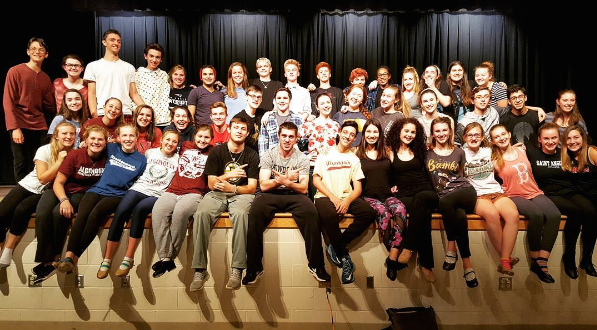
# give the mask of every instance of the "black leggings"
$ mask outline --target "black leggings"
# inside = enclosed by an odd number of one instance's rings
[[[359,236],[375,221],[378,216],[377,213],[367,202],[360,198],[355,199],[349,206],[347,213],[351,214],[355,217],[353,221],[343,233],[340,229],[339,224],[343,217],[337,214],[334,204],[327,197],[315,198],[315,205],[319,214],[321,226],[328,238],[337,256],[341,258],[348,255],[348,251],[346,245]]]
[[[76,219],[71,230],[69,241],[67,247],[67,251],[71,251],[79,258],[86,249],[93,241],[102,223],[114,212],[123,196],[103,196],[95,193],[87,192],[83,197],[80,203]]]
[[[568,215],[564,229],[564,250],[563,259],[571,260],[575,260],[577,241],[582,228],[582,259],[590,261],[592,258],[593,251],[597,237],[597,210],[593,202],[583,195],[577,194],[567,196],[548,196],[563,214]]]
[[[0,202],[0,243],[4,242],[6,236],[5,234],[8,229],[12,235],[18,236],[22,235],[26,230],[30,219],[34,212],[41,195],[33,193],[25,189],[21,185],[17,184]]]
[[[442,216],[448,241],[456,241],[461,258],[467,258],[471,256],[469,244],[468,229],[468,224],[467,213],[472,214],[476,205],[477,197],[475,189],[471,187],[457,188],[443,197],[439,201],[439,209]]]
[[[111,241],[116,242],[120,241],[123,231],[124,226],[132,216],[131,226],[129,233],[129,237],[139,239],[142,237],[147,216],[151,213],[154,205],[158,198],[157,197],[149,196],[134,190],[129,190],[124,196],[116,209],[114,217],[108,233],[108,240]]]
[[[46,263],[55,261],[56,256],[60,256],[65,242],[68,230],[72,223],[72,219],[63,217],[60,213],[60,203],[52,189],[47,189],[42,195],[37,206],[36,213],[36,225],[35,230],[37,238],[37,246],[35,258],[35,262],[41,262]],[[71,195],[66,194],[76,214],[79,204],[85,193],[76,193]]]
[[[409,215],[408,219],[408,223],[403,234],[404,235],[403,248],[413,251],[418,251],[420,265],[428,269],[432,269],[434,265],[431,229],[431,217],[433,210],[437,209],[439,201],[437,193],[431,190],[427,190],[416,193],[412,196],[403,196],[399,197],[404,204]]]

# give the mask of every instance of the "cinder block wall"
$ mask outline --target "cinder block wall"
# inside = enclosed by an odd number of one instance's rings
[[[308,272],[302,237],[297,229],[268,229],[265,234],[265,274],[257,286],[243,287],[236,292],[225,289],[231,257],[230,242],[232,234],[231,229],[214,229],[210,249],[210,279],[202,292],[192,293],[187,290],[194,271],[190,268],[193,247],[191,240],[187,240],[175,270],[157,279],[151,277],[151,264],[157,260],[152,234],[147,229],[135,258],[136,265],[131,272],[129,288],[122,288],[120,279],[113,275],[115,267],[107,279],[99,280],[95,276],[104,252],[107,230],[103,230],[79,261],[79,274],[84,275],[84,288],[75,288],[75,276],[58,274],[35,289],[27,286],[27,276],[31,273],[36,245],[34,230],[29,229],[16,251],[13,263],[6,271],[0,272],[0,324],[3,329],[38,329],[53,324],[58,329],[195,329],[200,326],[216,329],[239,328],[244,329],[330,329],[332,315],[338,329],[380,329],[389,325],[385,311],[388,307],[433,306],[437,313],[437,319],[443,329],[481,328],[486,329],[557,329],[564,325],[576,325],[568,328],[593,328],[597,323],[597,280],[582,273],[577,281],[569,280],[561,269],[562,241],[560,233],[549,264],[555,284],[543,284],[529,271],[524,230],[519,233],[514,255],[522,259],[515,269],[512,291],[498,291],[498,284],[501,274],[496,272],[498,258],[483,231],[470,231],[473,265],[479,277],[480,287],[469,290],[465,284],[460,260],[455,271],[446,272],[441,269],[444,254],[445,236],[443,231],[433,231],[437,283],[431,284],[424,281],[414,262],[393,283],[386,278],[383,263],[387,255],[375,231],[368,230],[351,249],[351,256],[356,265],[355,284],[340,285],[340,271],[327,260],[327,269],[332,275],[332,292],[327,301],[325,288],[320,288]],[[367,288],[366,277],[373,276],[375,288]],[[121,245],[114,264],[122,260],[124,249]]]

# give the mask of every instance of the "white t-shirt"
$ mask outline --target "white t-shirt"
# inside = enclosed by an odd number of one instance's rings
[[[18,183],[20,185],[27,190],[35,194],[41,194],[49,184],[41,184],[37,176],[37,163],[32,171]],[[38,148],[34,158],[34,162],[39,160],[45,162],[49,165],[51,158],[51,153],[50,144],[46,144]]]
[[[491,159],[491,149],[486,147],[481,147],[476,153],[465,147],[464,150],[466,158],[466,162],[464,168],[464,172],[465,176],[476,190],[478,196],[494,193],[504,193],[499,183],[495,179],[493,163]]]
[[[158,68],[157,70],[153,71],[141,66],[134,75],[132,80],[136,85],[137,91],[145,103],[153,108],[155,113],[155,124],[159,126],[164,126],[170,124],[171,120],[169,108],[169,102],[170,86],[168,82],[168,74],[164,71]]]
[[[312,109],[311,108],[311,99],[309,91],[305,88],[298,85],[293,85],[291,86],[287,84],[286,87],[291,90],[292,96],[289,107],[290,111],[291,112],[297,115],[307,113],[311,114]]]
[[[316,161],[313,174],[316,174],[320,176],[325,187],[338,198],[342,200],[348,197],[352,191],[351,182],[363,179],[364,175],[361,168],[361,163],[358,157],[352,152],[341,153],[333,146],[327,155],[320,154]],[[315,198],[327,197],[318,190],[314,197]]]
[[[96,82],[97,114],[102,117],[105,113],[103,108],[107,99],[114,97],[118,98],[123,103],[123,114],[128,115],[132,115],[132,102],[129,96],[129,91],[135,70],[131,64],[120,59],[114,62],[106,60],[102,58],[87,65],[84,75],[84,81]]]
[[[147,159],[147,164],[144,172],[143,173],[130,189],[144,194],[148,196],[158,197],[166,190],[173,178],[177,169],[179,156],[178,153],[168,157],[161,152],[160,148],[153,148],[145,151],[145,156]]]

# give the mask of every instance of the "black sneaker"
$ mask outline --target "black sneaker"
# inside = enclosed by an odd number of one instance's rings
[[[255,284],[258,280],[260,277],[264,275],[264,271],[262,270],[258,270],[260,271],[247,271],[245,275],[242,280],[242,284],[246,286],[247,285]]]
[[[327,282],[331,281],[331,277],[323,266],[319,267],[313,267],[315,268],[308,267],[309,272],[317,281],[322,282]]]
[[[36,279],[34,280],[34,284],[38,284],[48,279],[52,276],[57,273],[57,267],[56,267],[51,264],[47,265],[43,265],[45,266],[41,269],[38,269],[38,274],[36,275]]]
[[[342,284],[348,284],[353,283],[355,279],[354,276],[354,272],[355,266],[351,260],[350,256],[346,254],[346,256],[342,258],[341,263],[342,261],[342,274],[341,278],[342,280]]]
[[[160,261],[155,263],[154,266],[156,266],[152,275],[155,279],[161,276],[166,272],[170,272],[176,268],[175,262],[173,260],[170,260],[166,261]],[[153,265],[152,268],[153,270]]]

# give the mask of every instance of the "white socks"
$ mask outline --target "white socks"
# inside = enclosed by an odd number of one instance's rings
[[[10,266],[12,258],[13,250],[12,248],[4,248],[0,257],[0,268],[5,268],[9,266]]]

